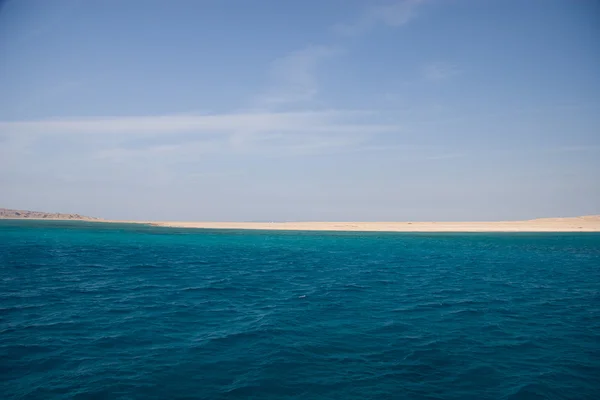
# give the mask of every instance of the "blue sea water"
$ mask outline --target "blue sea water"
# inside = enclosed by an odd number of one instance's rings
[[[189,230],[130,225],[72,222],[0,221],[0,399],[531,399],[600,399],[600,234],[549,234],[333,233]]]

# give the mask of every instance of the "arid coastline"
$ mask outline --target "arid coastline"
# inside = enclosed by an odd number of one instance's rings
[[[204,222],[112,220],[83,216],[78,214],[50,213],[35,211],[0,209],[0,219],[35,220],[57,220],[114,223],[137,223],[163,227],[209,229],[281,230],[290,231],[354,231],[377,232],[600,232],[600,215],[559,218],[544,218],[527,220],[511,221],[437,222],[433,221],[427,222]]]

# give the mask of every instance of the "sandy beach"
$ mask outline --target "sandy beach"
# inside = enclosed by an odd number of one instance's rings
[[[548,218],[518,221],[476,222],[283,222],[263,223],[241,222],[146,222],[152,225],[167,227],[217,229],[285,230],[330,231],[355,231],[420,232],[600,232],[600,215],[567,218]]]
[[[77,214],[49,213],[34,211],[4,209],[0,208],[0,219],[75,221],[112,223],[134,223],[165,227],[184,228],[217,229],[283,230],[292,231],[322,231],[421,232],[600,232],[600,215],[560,218],[544,218],[518,221],[462,222],[311,222],[184,222],[162,221],[113,220],[84,216]]]

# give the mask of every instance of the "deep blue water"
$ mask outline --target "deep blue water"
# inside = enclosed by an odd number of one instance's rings
[[[334,233],[186,230],[129,225],[82,223],[0,221],[0,399],[289,399],[600,399],[600,234],[438,234]]]

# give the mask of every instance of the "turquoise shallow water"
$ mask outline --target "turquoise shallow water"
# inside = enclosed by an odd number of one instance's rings
[[[428,234],[207,231],[106,224],[0,221],[0,399],[250,399],[600,399],[600,234]]]

